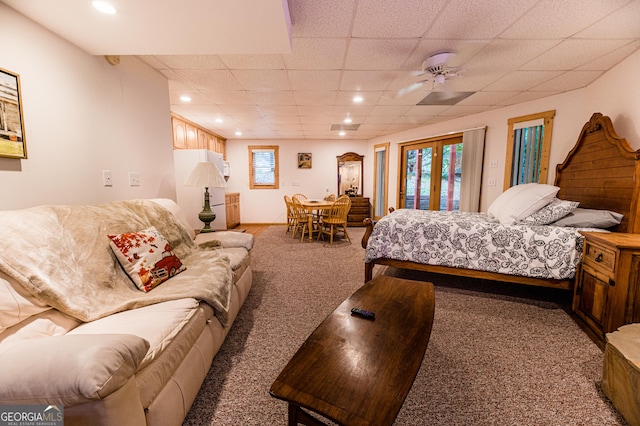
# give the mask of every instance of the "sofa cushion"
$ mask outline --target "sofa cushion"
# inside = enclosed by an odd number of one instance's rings
[[[80,321],[61,312],[55,309],[50,309],[32,316],[0,333],[0,343],[3,349],[24,340],[40,338],[66,334],[68,332],[79,325]]]
[[[5,330],[33,316],[52,308],[45,303],[40,301],[28,292],[18,283],[15,280],[4,273],[0,272],[0,335]]]
[[[142,338],[149,343],[149,350],[139,365],[140,370],[150,363],[170,344],[173,339],[196,312],[199,305],[195,299],[185,298],[151,305],[114,314],[79,326],[69,332],[70,335],[81,334],[131,334]]]
[[[148,350],[149,345],[144,339],[130,334],[114,335],[68,335],[26,340],[10,347],[0,355],[0,399],[3,403],[30,404],[61,404],[67,407],[90,401],[104,398],[125,384],[134,374]]]

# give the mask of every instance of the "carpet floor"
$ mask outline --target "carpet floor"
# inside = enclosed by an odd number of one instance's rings
[[[434,275],[377,267],[375,272],[412,279],[432,281],[435,285],[436,305],[433,329],[423,364],[394,425],[626,425],[600,389],[603,353],[567,314],[571,296],[563,291],[487,281]],[[287,403],[270,397],[269,388],[281,370],[305,339],[329,313],[364,283],[363,249],[359,246],[364,228],[349,228],[352,243],[341,239],[331,246],[326,242],[303,243],[287,234],[284,226],[271,226],[257,237],[251,254],[254,273],[253,287],[213,364],[185,421],[184,425],[285,425],[287,421]]]

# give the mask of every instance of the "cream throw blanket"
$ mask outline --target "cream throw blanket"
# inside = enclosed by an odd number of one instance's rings
[[[170,211],[150,200],[135,200],[114,202],[92,206],[41,206],[20,210],[0,212],[0,270],[16,280],[36,297],[68,315],[87,322],[121,311],[169,300],[190,297],[205,301],[213,307],[219,320],[226,326],[232,282],[232,273],[228,258],[216,250],[201,249],[196,247],[185,229]],[[154,225],[168,241],[187,269],[147,293],[140,291],[119,264],[109,245],[108,235],[142,230]]]

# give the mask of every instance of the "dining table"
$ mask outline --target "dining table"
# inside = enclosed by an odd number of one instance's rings
[[[307,213],[308,224],[309,234],[309,242],[313,241],[313,220],[314,212],[318,217],[322,215],[322,211],[327,210],[333,205],[334,201],[321,200],[313,199],[307,199],[305,200],[300,200],[301,204],[305,209]]]

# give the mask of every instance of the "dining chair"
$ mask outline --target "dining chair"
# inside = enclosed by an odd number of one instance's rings
[[[287,226],[286,233],[288,233],[295,228],[297,222],[296,215],[291,197],[287,195],[284,195],[284,199],[286,207],[287,213]]]
[[[335,194],[329,194],[323,198],[325,199],[323,200],[328,201],[335,201],[336,199],[336,198]]]
[[[307,234],[312,240],[314,233],[319,233],[319,224],[316,216],[309,212],[307,210],[301,203],[299,199],[292,197],[292,202],[296,216],[296,224],[293,233],[292,238],[296,237],[299,228],[301,231],[301,243]],[[311,226],[309,226],[310,218],[311,220]]]
[[[306,195],[298,193],[297,193],[293,195],[292,196],[291,198],[296,200],[303,201],[308,199],[308,197]]]
[[[348,196],[344,195],[338,198],[326,212],[326,213],[322,218],[319,226],[318,239],[323,238],[324,234],[330,235],[330,244],[332,246],[334,235],[341,231],[350,243],[351,241],[347,231],[347,215],[351,206],[351,200]]]

